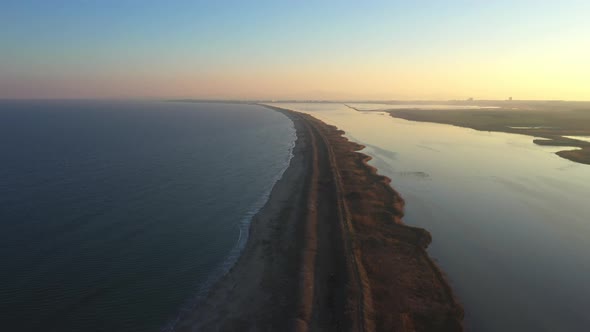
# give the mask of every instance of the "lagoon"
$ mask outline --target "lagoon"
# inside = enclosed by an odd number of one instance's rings
[[[585,331],[590,324],[590,319],[584,309],[590,307],[590,286],[587,282],[590,271],[590,240],[590,203],[590,166],[568,161],[553,154],[561,148],[535,145],[531,136],[481,131],[441,124],[416,122],[393,118],[382,112],[358,112],[342,104],[330,103],[277,103],[273,105],[308,113],[345,131],[348,138],[367,147],[362,151],[374,158],[369,162],[392,180],[392,185],[406,200],[405,224],[427,228],[434,238],[429,251],[449,277],[454,290],[465,307],[467,329],[475,331]],[[371,106],[352,104],[357,109],[376,109]]]

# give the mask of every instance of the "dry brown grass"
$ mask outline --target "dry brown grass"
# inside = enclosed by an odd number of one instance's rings
[[[407,226],[402,223],[404,200],[389,184],[391,180],[376,173],[376,169],[367,164],[369,157],[358,152],[363,146],[350,142],[342,136],[343,132],[310,116],[306,116],[307,120],[314,123],[328,140],[333,149],[336,162],[342,180],[345,202],[351,214],[355,243],[359,260],[365,273],[364,280],[369,286],[372,306],[370,316],[374,328],[379,331],[462,331],[463,308],[455,299],[448,283],[439,269],[425,251],[431,240],[430,234],[424,229]]]

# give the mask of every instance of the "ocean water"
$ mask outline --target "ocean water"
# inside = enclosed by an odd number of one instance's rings
[[[158,331],[169,325],[183,308],[187,308],[235,261],[245,241],[250,218],[265,202],[272,187],[288,164],[295,135],[291,121],[283,115],[258,106],[249,105],[163,102],[49,101],[0,101],[0,331]]]
[[[590,166],[572,162],[557,156],[554,152],[565,148],[535,145],[531,136],[479,131],[449,125],[408,121],[394,118],[382,112],[358,112],[340,104],[278,104],[278,106],[306,112],[345,131],[348,138],[367,146],[362,152],[374,157],[370,162],[380,173],[392,178],[392,184],[406,200],[404,223],[427,228],[434,238],[428,250],[447,275],[458,298],[465,306],[467,330],[480,332],[511,331],[533,332],[544,331],[589,331],[590,319],[587,310],[590,304]],[[353,105],[360,109],[374,109],[374,105]]]

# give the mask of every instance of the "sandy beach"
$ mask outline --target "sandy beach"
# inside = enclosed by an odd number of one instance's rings
[[[252,221],[248,243],[237,263],[213,288],[207,298],[177,324],[175,331],[462,331],[463,312],[443,274],[425,251],[431,240],[430,234],[424,229],[406,226],[402,223],[404,201],[398,193],[389,186],[390,180],[377,174],[375,169],[367,164],[369,157],[356,151],[364,148],[343,138],[343,132],[308,115],[275,107],[265,106],[288,116],[294,122],[297,138],[290,165],[273,189],[268,202]]]

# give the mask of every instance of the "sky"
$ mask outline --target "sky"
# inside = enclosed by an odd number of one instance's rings
[[[0,2],[0,98],[192,98],[215,99],[304,99],[441,100],[473,98],[480,99],[543,99],[590,100],[590,1],[499,0],[491,1],[180,1],[120,0],[116,1],[4,0]]]

